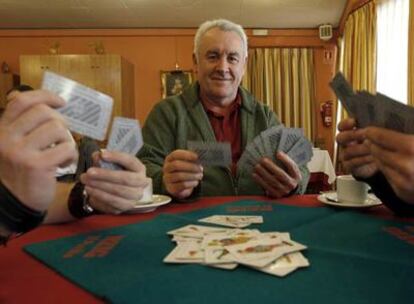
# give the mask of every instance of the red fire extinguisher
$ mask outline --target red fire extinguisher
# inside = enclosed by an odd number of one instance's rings
[[[320,104],[320,111],[322,118],[323,125],[326,127],[330,127],[332,125],[333,119],[333,102],[331,101],[327,101]]]

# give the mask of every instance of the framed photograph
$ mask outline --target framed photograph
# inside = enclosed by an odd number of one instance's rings
[[[166,97],[180,94],[191,84],[193,80],[192,72],[191,70],[183,71],[179,70],[175,71],[161,71],[162,96],[162,98],[166,98]]]

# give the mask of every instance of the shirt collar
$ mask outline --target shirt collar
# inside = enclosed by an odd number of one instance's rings
[[[217,117],[223,117],[232,113],[240,108],[241,104],[241,96],[239,90],[234,101],[228,107],[224,108],[207,103],[203,100],[200,98],[204,108],[208,113],[212,114]]]

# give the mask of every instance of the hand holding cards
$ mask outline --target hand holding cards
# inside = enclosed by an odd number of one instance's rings
[[[282,166],[275,156],[275,152],[282,151],[285,153],[299,166],[305,165],[313,157],[312,144],[305,138],[301,129],[291,128],[284,128],[282,124],[278,126],[270,128],[262,132],[251,142],[247,145],[237,164],[238,170],[246,170],[250,173],[253,168],[263,157],[267,157]],[[232,164],[231,144],[227,142],[204,142],[188,141],[188,149],[196,153],[199,161],[203,166],[217,166],[226,167]]]
[[[262,132],[251,142],[247,145],[245,150],[240,158],[238,162],[238,168],[250,172],[252,172],[254,166],[259,162],[261,158],[266,157],[270,159],[281,167],[283,168],[283,166],[275,156],[276,152],[281,151],[285,153],[299,166],[305,165],[313,157],[312,144],[305,138],[301,129],[291,128],[284,128],[282,124],[268,129]]]
[[[41,88],[52,92],[64,99],[67,103],[64,107],[57,110],[67,119],[71,131],[99,140],[104,140],[110,119],[113,105],[113,99],[109,96],[94,90],[69,79],[48,71],[45,71]]]
[[[62,97],[67,103],[64,107],[58,110],[67,120],[71,131],[78,133],[97,140],[104,140],[110,120],[113,104],[113,99],[109,96],[82,85],[72,80],[48,71],[44,75],[42,86],[43,89],[48,90]],[[135,155],[143,145],[140,125],[138,120],[119,117],[115,117],[107,147],[107,151],[114,151],[123,152],[131,155]],[[118,165],[101,161],[101,167],[114,170],[121,169]]]
[[[338,73],[334,78],[330,84],[336,95],[350,116],[356,119],[358,127],[363,128],[370,126],[380,127],[408,134],[414,134],[414,108],[403,104],[379,93],[375,95],[373,95],[365,91],[359,91],[355,93],[350,85],[341,73]]]

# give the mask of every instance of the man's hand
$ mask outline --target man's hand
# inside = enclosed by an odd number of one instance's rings
[[[365,178],[371,177],[373,175],[378,171],[378,167],[372,156],[368,145],[365,141],[366,135],[365,129],[356,129],[355,119],[349,118],[341,121],[338,126],[339,133],[336,138],[337,142],[342,148],[342,160],[345,170],[358,177]]]
[[[408,203],[414,203],[414,136],[401,133],[381,128],[369,127],[366,131],[366,137],[369,142],[369,147],[376,164],[386,178],[397,195],[397,196]]]
[[[55,173],[58,166],[63,166],[77,160],[77,150],[68,133],[63,117],[54,109],[62,106],[66,103],[57,96],[49,92],[40,90],[21,93],[15,92],[8,95],[9,103],[0,121],[0,180],[22,203],[35,210],[41,211],[46,210],[49,204],[53,201],[56,190],[56,184]]]
[[[144,165],[135,156],[119,152],[102,151],[93,153],[93,160],[96,167],[92,167],[85,173],[81,175],[81,182],[85,185],[85,189],[89,197],[90,205],[95,209],[105,213],[118,214],[133,208],[138,200],[142,197],[143,191],[150,181],[146,176],[146,170]],[[118,164],[124,168],[124,170],[111,170],[97,167],[100,159]]]
[[[201,165],[197,163],[198,157],[194,152],[183,150],[175,150],[166,157],[163,168],[163,181],[169,194],[176,198],[181,199],[189,197],[192,193],[195,187],[197,187],[203,177],[203,169]]]
[[[268,158],[262,158],[258,164],[254,168],[253,178],[254,178],[256,182],[264,188],[268,196],[275,198],[284,197],[297,188],[298,185],[302,178],[300,171],[296,163],[286,154],[282,152],[278,152],[276,156],[283,164],[287,170],[285,171]]]

